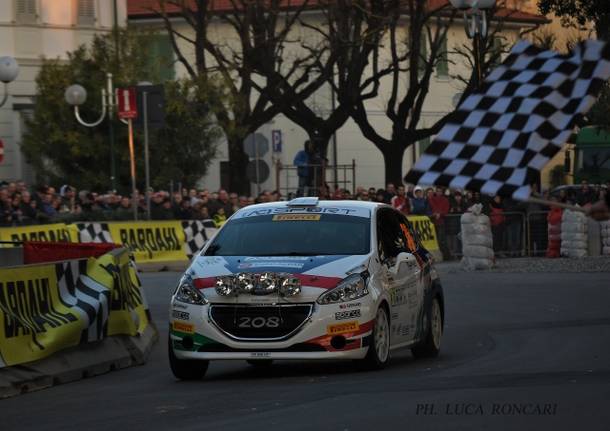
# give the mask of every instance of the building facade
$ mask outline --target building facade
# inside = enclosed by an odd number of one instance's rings
[[[431,82],[429,95],[425,104],[421,121],[421,127],[428,127],[455,108],[455,101],[463,87],[456,75],[467,76],[470,71],[465,59],[451,53],[455,48],[470,44],[465,34],[463,20],[457,19],[449,30],[446,43],[449,54],[443,64],[439,64]],[[382,153],[363,136],[359,128],[352,120],[348,120],[337,132],[329,147],[328,159],[331,165],[349,165],[355,163],[355,186],[384,187],[384,167]],[[294,171],[281,170],[277,172],[275,168],[278,164],[291,165],[295,155],[303,146],[308,137],[305,131],[282,115],[278,116],[257,131],[269,140],[270,146],[282,151],[269,152],[262,158],[271,168],[271,176],[258,187],[252,187],[253,193],[257,188],[270,190],[278,188],[288,190],[297,186]],[[545,19],[530,9],[518,9],[504,10],[503,36],[509,44],[517,40],[522,30],[544,23]],[[367,102],[367,113],[378,133],[385,137],[391,137],[391,125],[385,113],[385,105],[390,93],[390,79],[382,82],[378,97]],[[129,24],[163,30],[162,20],[151,11],[156,5],[155,0],[128,0]],[[217,189],[223,185],[223,167],[228,161],[226,144],[222,144],[219,156],[211,165],[207,175],[202,181],[202,185],[210,189]],[[215,18],[209,25],[209,33],[221,44],[237,43],[237,35],[229,25]],[[323,116],[331,110],[333,94],[328,86],[320,89],[307,102],[316,113]],[[406,151],[402,162],[405,173],[429,142],[425,141],[413,146]],[[322,25],[322,14],[311,11],[301,16],[312,25]],[[339,182],[345,178],[346,182],[338,185],[353,189],[351,172],[339,169]],[[189,27],[176,16],[173,20],[176,30],[190,38]],[[315,38],[315,33],[306,28],[295,28],[296,37]],[[194,62],[194,53],[187,43],[180,43],[186,57]],[[180,63],[175,62],[176,77],[185,77],[186,72]],[[334,173],[330,170],[326,176],[327,182],[333,187]],[[336,140],[336,161],[331,147]],[[287,53],[288,56],[298,57],[298,53]],[[381,54],[387,58],[391,55],[386,51]]]
[[[28,181],[34,181],[34,174],[28,167],[19,149],[21,138],[24,132],[24,119],[33,108],[35,101],[36,89],[35,80],[43,58],[58,59],[67,59],[67,52],[73,51],[82,44],[88,44],[96,33],[111,32],[116,19],[117,24],[121,26],[125,25],[127,16],[127,7],[126,0],[1,0],[0,5],[0,56],[13,56],[19,64],[20,70],[17,79],[8,86],[8,101],[0,110],[0,138],[4,143],[4,159],[0,164],[0,180],[9,180],[24,179]]]

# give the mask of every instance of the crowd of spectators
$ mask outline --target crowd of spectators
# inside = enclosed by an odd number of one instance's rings
[[[495,250],[499,255],[514,256],[524,253],[524,221],[527,217],[530,238],[536,253],[543,253],[546,248],[546,212],[549,208],[539,204],[519,202],[497,196],[491,198],[477,192],[450,190],[442,187],[430,188],[389,184],[383,189],[357,187],[352,194],[348,189],[337,188],[333,191],[326,185],[319,188],[317,195],[322,199],[375,201],[388,204],[407,215],[417,215],[428,216],[435,225],[439,244],[445,260],[457,257],[461,253],[459,216],[474,204],[479,203],[483,206],[483,212],[490,217]],[[87,220],[96,221],[133,219],[132,198],[115,192],[101,194],[64,185],[59,188],[44,185],[31,189],[24,181],[0,182],[0,226],[10,226],[43,223]],[[163,191],[150,192],[151,210],[151,220],[174,220],[213,219],[219,226],[237,210],[251,204],[277,201],[292,198],[292,194],[284,197],[279,191],[264,191],[255,197],[239,195],[222,189],[212,192],[206,189],[200,190],[193,188],[171,192]],[[580,185],[557,189],[552,195],[547,192],[542,195],[546,199],[586,206],[602,198],[610,182],[602,187],[593,187],[584,182]],[[146,200],[144,195],[137,195],[137,210],[142,220],[146,218]]]

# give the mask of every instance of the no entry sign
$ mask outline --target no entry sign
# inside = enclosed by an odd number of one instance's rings
[[[117,89],[118,107],[118,114],[119,118],[124,119],[132,119],[137,118],[137,111],[136,90],[133,86],[128,88]]]

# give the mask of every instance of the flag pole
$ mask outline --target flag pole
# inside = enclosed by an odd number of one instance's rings
[[[558,202],[534,197],[530,197],[524,202],[539,204],[547,206],[553,206],[562,208],[583,213],[588,214],[588,212],[586,208],[575,205]]]

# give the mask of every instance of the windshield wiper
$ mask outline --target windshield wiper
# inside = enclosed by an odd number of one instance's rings
[[[208,256],[214,256],[217,251],[221,248],[221,246],[217,244],[213,244],[215,245],[211,245],[206,251],[205,255]]]
[[[312,256],[325,255],[325,253],[309,252],[286,252],[282,253],[276,253],[262,254],[257,256],[267,256],[271,257],[280,256]]]

